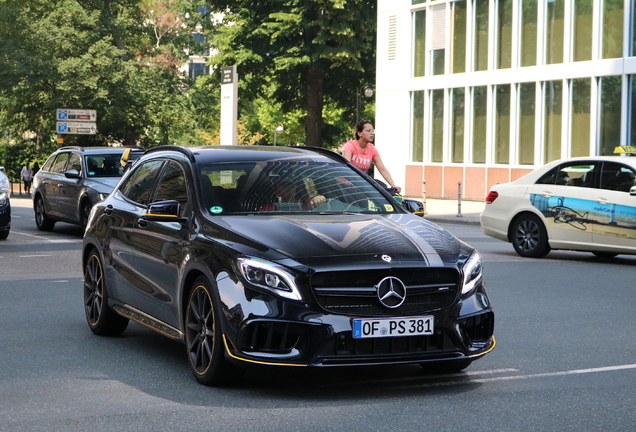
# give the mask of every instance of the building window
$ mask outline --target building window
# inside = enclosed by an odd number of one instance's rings
[[[544,162],[545,163],[561,158],[562,114],[562,81],[546,81],[544,85]]]
[[[535,107],[536,99],[536,85],[533,81],[532,83],[523,83],[519,85],[519,128],[518,132],[519,142],[519,164],[524,165],[530,165],[534,164],[535,141],[535,125],[536,111]]]
[[[443,143],[444,121],[444,90],[442,89],[431,90],[431,110],[432,114],[431,131],[431,162],[438,163],[443,162]]]
[[[630,128],[629,132],[629,142],[631,146],[636,146],[636,75],[629,75],[630,90],[628,94],[629,100],[629,107],[630,118],[628,122]]]
[[[475,20],[474,41],[474,70],[479,71],[488,70],[488,43],[489,11],[489,0],[474,0]]]
[[[452,73],[463,73],[466,69],[466,39],[467,17],[466,0],[458,1],[451,4],[452,10],[452,20],[453,24],[452,31],[453,36],[451,54],[452,52]]]
[[[412,0],[412,5],[414,5],[421,4],[426,2],[426,0]]]
[[[432,75],[440,75],[444,74],[445,70],[445,49],[439,49],[431,51],[432,57]]]
[[[472,115],[473,125],[472,154],[472,162],[481,164],[486,163],[486,145],[487,123],[487,87],[485,86],[473,87],[473,117]]]
[[[602,36],[603,40],[602,47],[602,59],[623,57],[623,0],[603,0],[603,20],[602,18],[603,27]]]
[[[609,76],[600,78],[600,96],[601,110],[599,126],[600,130],[600,155],[614,155],[614,149],[621,141],[620,131],[621,129],[621,106],[622,76]]]
[[[593,8],[594,0],[573,0],[573,33],[572,37],[573,51],[573,61],[584,61],[591,60],[592,56],[593,16]]]
[[[414,50],[413,57],[413,71],[414,77],[420,77],[425,76],[426,64],[426,53],[425,49],[426,41],[426,10],[422,10],[414,12],[413,17]]]
[[[495,88],[496,123],[495,132],[495,164],[509,164],[510,142],[510,113],[511,85],[497,85]]]
[[[546,64],[563,63],[564,51],[564,12],[565,0],[546,0]]]
[[[590,156],[590,135],[591,113],[591,78],[582,78],[580,79],[575,79],[571,81],[571,122],[570,126],[571,134],[571,146],[570,157],[585,156]]]
[[[463,163],[464,159],[464,140],[465,92],[465,88],[455,88],[451,90],[451,102],[452,106],[451,111],[451,163]]]
[[[522,25],[520,39],[521,66],[532,66],[536,65],[537,39],[538,0],[521,0],[521,21]]]
[[[209,73],[209,66],[208,66],[204,63],[199,63],[191,62],[189,68],[189,77],[194,80],[196,80],[198,76],[210,74]]]
[[[424,123],[424,91],[414,91],[412,94],[412,111],[413,115],[412,122],[412,144],[412,162],[423,162]]]
[[[497,68],[502,69],[511,67],[512,51],[512,0],[498,0],[498,20],[497,27],[498,31],[497,40]]]

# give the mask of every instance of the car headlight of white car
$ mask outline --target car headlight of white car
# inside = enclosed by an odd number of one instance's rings
[[[463,267],[463,273],[464,277],[463,280],[462,295],[465,295],[473,291],[483,280],[483,270],[482,259],[479,253],[475,250],[464,264]]]

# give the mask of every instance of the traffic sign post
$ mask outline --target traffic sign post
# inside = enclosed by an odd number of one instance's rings
[[[57,122],[57,134],[96,134],[96,123],[82,122]]]
[[[92,135],[96,134],[96,126],[97,114],[96,110],[86,109],[57,109],[56,114],[56,118],[57,122],[56,126],[57,138],[58,147],[64,144],[64,134],[75,134]]]
[[[97,119],[97,115],[96,110],[64,109],[57,109],[57,121],[82,121],[95,122]]]

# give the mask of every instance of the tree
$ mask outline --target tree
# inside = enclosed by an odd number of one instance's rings
[[[330,130],[332,123],[325,123],[324,107],[326,103],[345,112],[353,120],[357,88],[375,80],[376,1],[363,0],[277,0],[265,1],[243,0],[208,0],[211,10],[224,13],[222,20],[210,20],[208,38],[218,52],[211,60],[217,66],[237,65],[240,77],[245,83],[241,93],[242,110],[259,98],[279,104],[282,112],[291,113],[300,110],[304,113],[305,145],[320,146],[335,132]]]

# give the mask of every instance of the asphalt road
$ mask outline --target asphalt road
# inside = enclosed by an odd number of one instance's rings
[[[450,225],[444,226],[482,252],[489,295],[496,309],[497,349],[458,375],[425,375],[418,366],[346,369],[250,369],[239,383],[229,388],[208,388],[197,384],[190,374],[183,346],[133,323],[121,338],[94,337],[86,325],[82,305],[82,271],[79,261],[82,230],[62,223],[51,234],[36,231],[32,209],[14,207],[12,233],[0,246],[0,431],[309,431],[634,431],[636,423],[636,392],[636,345],[632,340],[636,327],[633,313],[636,297],[632,282],[636,257],[621,257],[603,261],[585,253],[553,252],[544,260],[518,258],[510,245],[483,236],[478,226]]]

